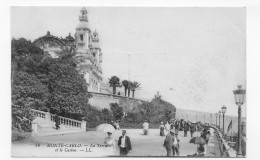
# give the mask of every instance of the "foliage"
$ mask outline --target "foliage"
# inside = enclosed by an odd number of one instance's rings
[[[139,82],[133,81],[134,82],[130,83],[130,89],[132,92],[132,96],[134,99],[134,93],[136,90],[136,89],[140,88],[140,84],[141,85]]]
[[[45,111],[49,110],[53,113],[59,112],[61,116],[72,118],[79,120],[87,114],[88,99],[92,96],[87,91],[87,84],[83,76],[78,73],[77,68],[77,63],[74,58],[76,51],[65,47],[62,52],[58,53],[59,57],[57,58],[52,58],[42,50],[29,41],[23,38],[17,40],[15,39],[12,40],[12,66],[11,71],[12,99],[12,104],[20,107],[12,108],[12,113],[13,117],[19,116],[22,118],[27,118],[31,116],[30,112],[31,108]]]
[[[123,110],[122,106],[121,108],[117,103],[110,103],[110,108],[112,111],[113,116],[115,120],[121,120],[124,115]]]
[[[113,114],[112,113],[109,109],[105,108],[101,110],[101,112],[103,119],[104,123],[109,123],[114,120]]]
[[[75,67],[71,64],[67,63],[67,61],[61,60],[57,60],[57,62],[52,64],[50,67],[49,80],[49,90],[51,95],[49,98],[47,105],[50,109],[54,110],[62,115],[64,115],[68,113],[78,114],[82,114],[84,113],[84,109],[88,104],[88,99],[90,98],[90,94],[87,91],[87,84],[84,79],[82,75],[78,74]]]
[[[170,120],[170,119],[175,117],[175,113],[176,111],[175,107],[171,104],[159,98],[155,98],[150,102],[144,102],[133,108],[124,118],[124,124],[133,123],[131,124],[139,125],[139,124],[144,122],[144,120],[147,120],[150,124],[154,124],[159,125],[161,121],[165,122]]]
[[[27,139],[31,137],[31,133],[29,132],[19,132],[18,130],[14,129],[12,129],[12,142],[21,141]]]
[[[97,108],[96,108],[89,105],[88,105],[86,110],[88,111],[85,113],[86,127],[89,128],[93,128],[103,123],[102,116],[101,110],[100,112]]]
[[[19,71],[14,75],[14,79],[12,89],[12,102],[17,105],[22,106],[26,108],[30,108],[43,109],[47,100],[48,96],[48,89],[36,76],[23,71]]]
[[[117,87],[121,87],[120,84],[120,79],[116,76],[111,76],[113,77],[109,78],[109,82],[108,82],[111,88],[112,86],[113,90],[113,94],[116,94],[116,89]]]

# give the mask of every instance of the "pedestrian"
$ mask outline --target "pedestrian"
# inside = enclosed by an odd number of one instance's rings
[[[107,132],[107,135],[109,136],[105,137],[104,145],[105,144],[113,147],[114,154],[116,151],[116,144],[115,140],[112,136],[112,132]]]
[[[169,125],[168,121],[166,121],[165,128],[165,129],[167,132],[168,134],[171,128],[170,123]]]
[[[143,124],[143,131],[144,135],[147,135],[148,133],[149,128],[149,124],[146,119]]]
[[[175,132],[178,134],[180,127],[180,122],[178,121],[176,121],[175,126]]]
[[[120,151],[120,156],[127,156],[127,154],[128,154],[130,150],[132,150],[131,142],[129,137],[127,136],[126,135],[126,130],[122,130],[122,136],[119,137],[118,144]]]
[[[171,127],[172,130],[175,126],[175,124],[172,120],[170,125]]]
[[[185,122],[184,127],[184,137],[187,137],[187,132],[189,129],[188,123]]]
[[[175,131],[174,137],[173,146],[173,155],[174,157],[176,152],[177,156],[179,156],[180,155],[179,150],[179,146],[180,148],[179,143],[180,141],[178,137],[178,135]]]
[[[55,120],[55,122],[56,130],[60,129],[60,125],[59,127],[60,123],[60,118],[58,114],[56,113],[54,118]]]
[[[190,132],[192,138],[193,136],[194,131],[195,133],[195,124],[191,124],[190,127]]]
[[[116,130],[120,130],[119,120],[118,122],[117,120],[115,124],[116,128],[115,126]]]
[[[116,129],[116,121],[113,121],[113,124],[112,124],[115,129]]]
[[[196,153],[198,157],[205,157],[206,155],[205,145],[203,144],[199,144],[197,148],[197,153]]]
[[[173,148],[174,136],[175,131],[176,130],[172,129],[171,128],[170,133],[167,134],[165,138],[163,146],[165,147],[167,154],[167,156],[171,156],[173,152]]]
[[[159,125],[160,131],[160,136],[165,136],[164,131],[165,127],[162,121],[160,127]]]

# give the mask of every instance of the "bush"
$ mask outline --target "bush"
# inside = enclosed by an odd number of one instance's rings
[[[112,111],[113,116],[115,120],[121,120],[124,115],[123,108],[121,107],[116,103],[110,103],[110,108]]]
[[[21,141],[27,139],[31,137],[31,132],[20,132],[16,130],[12,130],[12,142]]]

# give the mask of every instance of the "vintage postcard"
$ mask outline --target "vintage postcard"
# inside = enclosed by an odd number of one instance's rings
[[[60,7],[12,6],[11,11],[11,55],[12,127],[11,157],[149,157],[246,157],[246,33],[246,7],[92,7],[88,6]]]

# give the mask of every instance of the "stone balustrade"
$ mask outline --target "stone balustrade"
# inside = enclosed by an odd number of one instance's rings
[[[31,109],[31,112],[33,116],[38,117],[45,119],[46,117],[46,113],[48,112],[44,112],[39,110]]]
[[[81,125],[82,121],[79,121],[64,117],[60,116],[59,115],[60,123],[60,124],[73,127],[81,128]],[[51,114],[51,121],[54,122],[55,122],[55,115]]]
[[[216,134],[217,140],[218,140],[220,145],[219,147],[221,151],[222,156],[229,157],[236,157],[236,152],[237,151],[233,150],[233,148],[229,146],[229,142],[228,142],[224,139],[224,135],[223,137],[221,130],[220,132],[219,128],[215,127],[216,126],[211,126],[211,128],[213,128]]]
[[[80,121],[64,117],[60,116],[59,117],[61,126],[62,125],[64,125],[68,127],[74,128],[78,128],[82,130],[82,131],[86,131],[86,121]],[[51,122],[55,122],[55,115],[48,112],[38,111],[40,110],[31,109],[31,111],[32,115],[39,118],[44,120],[47,123]],[[33,122],[33,126],[32,126],[34,134],[37,133],[37,122]]]

